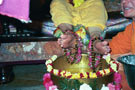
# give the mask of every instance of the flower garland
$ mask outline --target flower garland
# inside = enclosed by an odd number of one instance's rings
[[[49,73],[45,73],[43,77],[43,84],[46,89],[47,90],[59,90],[58,88],[58,87],[56,84],[55,86],[51,78],[51,74]],[[69,83],[63,83],[67,85],[66,86],[60,89],[60,90],[64,90],[62,89],[67,90],[68,90],[72,88],[72,90],[77,90],[75,89],[80,90],[92,90],[95,88],[92,88],[90,84],[83,83],[79,83],[80,85],[77,86],[79,87],[73,87],[69,85],[67,84]],[[112,83],[114,82],[110,83],[109,82],[107,86],[106,87],[103,83],[101,90],[121,90],[121,87],[117,85],[113,85]],[[77,83],[73,83],[76,84],[77,84]],[[75,84],[74,86],[76,86]]]
[[[101,90],[121,90],[122,86],[121,85],[122,76],[117,72],[114,73],[114,78],[113,79],[114,81],[110,83],[109,82],[107,86],[106,87],[103,83]],[[49,73],[45,73],[43,76],[43,84],[46,89],[47,90],[59,90],[57,85],[54,85],[53,80],[51,78],[51,74]],[[63,89],[63,88],[67,90],[69,90],[69,87],[73,89],[76,89],[79,90],[77,89],[82,90],[93,90],[93,89],[90,84],[83,83],[79,83],[80,85],[77,87],[73,87],[67,84],[69,83],[71,83],[67,81],[68,83],[63,83],[67,85],[66,86],[60,89],[64,90]],[[77,82],[73,84],[78,84]],[[77,85],[73,85],[75,86]]]
[[[89,62],[88,66],[89,65],[91,69],[95,69],[98,65],[100,61],[101,56],[99,55],[101,54],[97,54],[92,52],[93,48],[93,41],[97,39],[98,38],[94,39],[87,40],[88,44],[84,43],[83,40],[88,39],[89,39],[86,34],[86,30],[85,30],[86,28],[82,26],[78,26],[80,27],[74,27],[74,32],[73,32],[69,30],[68,30],[65,32],[75,36],[77,45],[76,48],[76,52],[74,56],[71,52],[71,49],[65,49],[64,52],[65,50],[65,55],[66,55],[69,62],[71,63],[76,62],[74,63],[79,63],[81,59],[82,55],[81,52],[82,54],[82,46],[84,45],[88,46],[88,50],[87,53],[89,57]],[[105,57],[107,58],[105,59],[109,65],[109,68],[107,69],[102,70],[95,72],[97,73],[91,72],[87,72],[77,73],[71,74],[73,73],[63,70],[61,70],[53,69],[52,64],[54,58],[54,60],[58,57],[54,56],[50,61],[50,58],[46,65],[48,66],[48,71],[54,74],[55,75],[61,76],[64,77],[73,79],[80,78],[94,78],[101,77],[110,73],[113,72],[117,71],[118,65],[115,61],[110,60],[110,55],[109,57],[108,55],[109,58]],[[59,37],[59,32],[62,31],[58,29],[55,33],[56,37],[58,35]],[[96,59],[94,60],[93,61],[93,56]],[[100,37],[100,40],[102,40],[102,37]],[[92,62],[95,61],[95,63]]]
[[[99,64],[101,56],[101,55],[96,53],[95,56],[95,61],[94,67],[92,64],[92,56],[93,56],[95,55],[91,55],[93,54],[92,53],[93,47],[93,41],[97,39],[92,39],[89,41],[88,50],[89,61],[89,65],[91,69],[96,68]]]
[[[77,41],[75,42],[77,42],[77,46],[76,47],[77,51],[75,55],[71,56],[71,50],[69,49],[65,49],[63,48],[65,52],[65,56],[66,55],[69,62],[71,63],[76,62],[74,63],[79,63],[81,59],[82,55],[81,57],[83,44],[82,41],[82,39],[79,35],[79,33],[73,32],[69,30],[65,32],[68,33],[75,36],[75,37]],[[89,41],[88,48],[88,53],[87,51],[89,58],[89,64],[88,64],[92,70],[93,69],[96,68],[99,64],[101,56],[101,55],[96,53],[96,55],[93,51],[94,55],[92,55],[93,47],[93,41],[97,40],[98,38],[93,39],[92,37]],[[93,60],[92,56],[95,56],[95,61],[94,59],[95,62],[93,66],[92,62]],[[100,38],[101,40],[101,37]]]
[[[118,63],[115,61],[111,60],[110,55],[109,53],[108,55],[104,57],[109,66],[109,68],[107,69],[100,70],[96,72],[86,72],[76,73],[72,73],[69,71],[54,69],[53,66],[53,62],[57,59],[57,55],[53,55],[50,59],[47,60],[45,64],[47,67],[47,71],[57,76],[71,79],[79,79],[84,78],[88,79],[89,77],[89,79],[101,77],[105,76],[113,72],[117,72],[118,68]]]
[[[79,63],[81,59],[82,56],[81,55],[82,52],[81,49],[83,45],[82,40],[81,42],[81,37],[80,37],[75,33],[71,31],[67,31],[66,33],[69,33],[75,36],[77,41],[77,45],[76,43],[77,46],[76,47],[77,51],[75,55],[71,56],[71,51],[72,50],[68,49],[63,50],[65,51],[65,55],[66,55],[69,62],[71,63],[76,62],[74,63]],[[64,48],[63,47],[63,49],[64,49]]]
[[[121,84],[122,78],[121,73],[120,75],[117,71],[116,73],[115,71],[113,79],[114,81],[113,82],[108,84],[109,90],[121,90],[122,86]]]

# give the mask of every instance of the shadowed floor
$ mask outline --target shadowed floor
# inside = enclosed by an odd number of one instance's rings
[[[42,79],[44,74],[46,71],[45,67],[46,68],[44,64],[39,64],[37,65],[15,65],[13,68],[13,72],[14,70],[15,77],[13,81],[9,83],[0,85],[0,90],[45,90],[45,89],[42,83],[43,83]]]
[[[13,81],[9,83],[0,85],[0,90],[45,90],[44,85],[43,87],[43,83],[42,79],[45,72],[46,74],[46,68],[44,64],[37,64],[35,65],[15,65],[13,68],[13,72],[14,70],[15,77]],[[120,70],[120,72],[122,76],[122,83],[123,89],[121,90],[131,90],[128,85],[123,71],[121,72]]]

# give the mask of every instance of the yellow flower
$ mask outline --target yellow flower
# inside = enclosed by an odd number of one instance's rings
[[[83,72],[84,77],[82,78],[87,78],[88,76],[86,72]]]
[[[90,72],[90,78],[97,78],[97,77],[96,73]]]
[[[104,75],[105,74],[103,70],[99,71],[102,75],[103,77]]]
[[[54,75],[58,75],[58,70],[56,69],[53,70]]]
[[[53,61],[55,61],[57,59],[57,55],[53,55],[51,59]]]
[[[49,59],[50,60],[47,60],[45,64],[47,64],[45,65],[49,64],[53,62]]]
[[[93,73],[93,78],[97,78],[97,77],[96,73]]]
[[[105,69],[106,74],[110,73],[110,70],[109,69]]]
[[[116,64],[112,62],[111,64],[111,68],[115,71],[117,71],[117,64]]]
[[[110,54],[106,54],[108,55],[104,55],[103,58],[107,61],[105,62],[109,63],[111,59]]]
[[[72,72],[66,72],[65,76],[67,77],[73,74],[70,73]]]
[[[74,74],[72,74],[72,79],[76,79],[80,78],[80,74],[76,73]]]
[[[53,68],[51,65],[47,65],[47,71],[50,72]]]
[[[64,71],[60,72],[61,76],[64,77],[65,76],[65,72],[67,71],[62,70]]]

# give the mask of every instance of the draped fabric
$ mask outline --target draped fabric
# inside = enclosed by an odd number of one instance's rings
[[[106,23],[108,18],[106,10],[104,6],[104,4],[102,0],[87,0],[82,3],[79,7],[75,7],[68,2],[66,1],[68,0],[53,0],[51,4],[51,8],[50,12],[52,16],[52,19],[56,27],[62,23],[66,23],[71,24],[75,26],[80,24],[86,27],[95,27],[95,26],[100,28],[102,30],[106,27]]]
[[[29,15],[29,10],[30,0],[3,0],[2,4],[0,4],[0,14],[15,18],[20,20],[29,21],[30,20]]]
[[[111,54],[123,54],[131,52],[131,53],[135,54],[135,24],[133,21],[132,24],[129,24],[124,31],[119,33],[114,37],[112,39],[109,44],[111,48]]]

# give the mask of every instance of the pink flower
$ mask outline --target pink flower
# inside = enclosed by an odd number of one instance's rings
[[[43,84],[45,84],[49,82],[50,80],[51,82],[51,77],[50,73],[46,73],[45,75],[44,73],[43,80]]]
[[[67,51],[66,56],[69,56],[70,54],[70,52],[68,52]]]
[[[121,90],[122,86],[121,84],[116,84],[115,86],[115,90]]]
[[[111,83],[108,84],[109,90],[115,90],[115,85],[114,85]]]
[[[58,90],[56,85],[53,85],[49,87],[49,90]]]
[[[109,90],[121,90],[122,87],[121,84],[117,84],[115,85],[112,83],[110,83],[108,84]]]
[[[121,74],[120,74],[117,72],[115,72],[114,75],[114,82],[117,84],[121,82],[122,78]]]
[[[43,84],[46,89],[47,90],[49,90],[49,87],[53,85],[53,80],[52,82],[50,73],[46,73],[45,75],[44,73],[43,80]]]
[[[120,83],[122,79],[121,73],[120,75],[118,72],[115,72],[114,75],[114,79],[113,77],[114,81],[114,85],[113,83],[110,83],[108,84],[109,90],[121,90],[122,87]]]
[[[51,90],[49,89],[52,85],[53,87],[53,82],[51,81],[50,81],[44,85],[46,89],[47,90]]]

